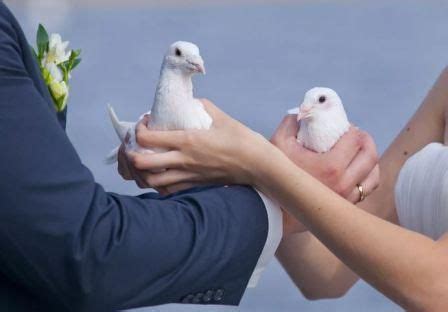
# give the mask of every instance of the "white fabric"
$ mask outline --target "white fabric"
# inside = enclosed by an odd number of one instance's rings
[[[267,211],[268,219],[268,233],[265,245],[249,282],[247,288],[252,288],[256,287],[261,276],[263,272],[274,257],[283,235],[283,215],[281,210],[279,206],[277,205],[270,199],[260,192],[257,191],[264,203]]]
[[[396,206],[400,224],[409,229],[425,235],[437,240],[448,230],[448,147],[438,143],[431,143],[410,158],[402,168],[396,185],[395,192]]]

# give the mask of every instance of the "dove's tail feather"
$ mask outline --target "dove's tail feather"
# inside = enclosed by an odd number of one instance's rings
[[[104,163],[107,165],[111,165],[117,162],[118,161],[118,157],[119,147],[116,148],[110,152],[108,156],[104,159]]]
[[[125,139],[123,138],[122,137],[122,127],[121,123],[118,118],[113,108],[109,103],[108,105],[108,110],[110,119],[115,130],[117,134],[122,141]]]

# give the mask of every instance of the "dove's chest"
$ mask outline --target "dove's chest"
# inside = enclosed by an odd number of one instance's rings
[[[153,108],[151,115],[151,128],[158,130],[176,130],[199,129],[210,129],[213,120],[205,110],[202,104],[199,100],[193,98],[187,101],[183,100],[179,101],[175,98],[167,99],[162,103],[158,103]]]
[[[330,150],[337,142],[344,133],[347,132],[350,126],[348,122],[344,124],[336,123],[332,120],[320,120],[317,122],[304,122],[301,126],[297,137],[299,142],[300,142],[306,147],[312,150],[320,153],[324,153]]]

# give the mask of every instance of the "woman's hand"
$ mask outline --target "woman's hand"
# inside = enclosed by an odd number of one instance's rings
[[[357,185],[361,185],[365,196],[367,196],[375,190],[379,183],[379,175],[378,156],[375,143],[369,134],[353,127],[347,132],[329,152],[325,153],[315,153],[298,144],[296,138],[299,128],[296,115],[290,115],[285,117],[270,141],[275,145],[298,166],[306,171],[343,197],[354,203],[360,202],[360,192]]]
[[[276,153],[277,149],[261,136],[228,116],[207,100],[202,100],[203,104],[213,119],[213,124],[211,130],[165,131],[150,131],[143,122],[136,129],[136,138],[139,145],[146,148],[163,148],[170,151],[153,154],[142,154],[131,152],[125,158],[122,150],[119,159],[119,170],[124,178],[135,179],[139,187],[150,187],[167,192],[172,192],[202,184],[253,184],[253,174],[256,170],[256,164],[257,155],[265,157],[271,153]]]
[[[167,148],[169,152],[153,154],[128,153],[127,158],[122,149],[119,154],[119,171],[125,179],[133,179],[142,188],[155,188],[163,193],[170,193],[203,184],[256,184],[254,180],[260,168],[260,163],[268,161],[282,161],[282,157],[273,158],[279,152],[264,138],[228,116],[207,100],[202,101],[214,120],[212,128],[207,131],[200,130],[180,131],[148,131],[145,119],[137,128],[136,133],[137,141],[140,146],[148,148],[154,147]],[[354,128],[344,135],[332,150],[324,154],[313,153],[296,142],[298,127],[296,120],[293,116],[286,116],[271,140],[281,151],[297,165],[310,173],[332,189],[353,202],[359,201],[360,195],[356,184],[362,184],[366,196],[377,187],[379,176],[376,148],[370,136]]]
[[[379,173],[378,158],[375,144],[372,138],[368,134],[353,127],[338,142],[329,152],[321,154],[313,152],[298,144],[296,139],[299,128],[296,115],[290,115],[285,117],[270,141],[279,148],[291,160],[297,165],[312,175],[333,190],[352,202],[356,203],[360,201],[360,194],[357,184],[362,185],[365,197],[376,189],[379,183]],[[303,225],[295,218],[285,211],[284,218],[285,235],[294,234],[303,229]]]

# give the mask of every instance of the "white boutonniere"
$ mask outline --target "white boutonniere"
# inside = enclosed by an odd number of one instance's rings
[[[80,64],[81,60],[80,55],[82,50],[68,50],[69,41],[63,42],[61,36],[58,34],[52,34],[49,36],[45,28],[41,25],[39,25],[36,41],[37,41],[37,52],[33,47],[32,50],[40,68],[43,77],[52,97],[55,107],[58,112],[62,112],[66,107],[69,95],[69,81],[71,78],[71,72]]]

